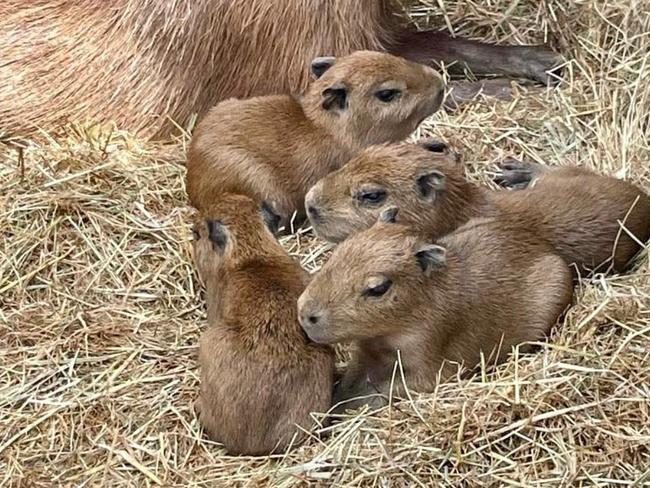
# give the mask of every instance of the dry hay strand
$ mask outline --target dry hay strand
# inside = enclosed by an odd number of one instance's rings
[[[474,376],[444,383],[433,393],[394,404],[375,415],[359,411],[282,457],[233,458],[204,437],[190,406],[197,395],[196,343],[204,324],[202,291],[191,262],[187,202],[184,190],[184,139],[165,144],[145,143],[120,130],[72,125],[53,138],[43,133],[43,143],[3,141],[0,156],[0,253],[0,484],[8,486],[357,486],[650,486],[650,264],[645,250],[631,274],[580,282],[575,305],[536,354],[518,354],[498,368],[485,363]],[[488,184],[493,163],[511,154],[553,164],[579,164],[636,182],[649,192],[650,6],[647,1],[602,2],[458,1],[424,3],[412,11],[415,22],[452,26],[457,33],[504,42],[551,42],[567,56],[566,77],[558,89],[535,91],[521,87],[511,103],[488,100],[430,118],[414,136],[440,136],[463,153],[470,177]],[[284,246],[312,272],[319,268],[331,249],[303,228],[282,239]]]

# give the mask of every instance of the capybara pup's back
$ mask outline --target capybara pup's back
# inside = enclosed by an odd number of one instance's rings
[[[333,353],[329,347],[312,343],[300,327],[297,317],[296,302],[309,277],[285,252],[266,225],[274,220],[268,208],[262,209],[249,198],[237,195],[225,195],[203,212],[195,221],[195,260],[200,273],[206,282],[208,298],[216,301],[211,320],[200,341],[199,358],[201,370],[200,396],[197,407],[201,424],[212,439],[222,443],[230,453],[254,455],[282,451],[294,440],[300,441],[304,436],[300,428],[308,430],[314,425],[313,412],[326,412],[330,406],[333,377]]]

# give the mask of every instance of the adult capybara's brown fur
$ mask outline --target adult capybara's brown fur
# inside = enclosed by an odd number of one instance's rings
[[[222,102],[213,108],[196,128],[188,153],[187,170],[187,190],[193,205],[200,209],[208,205],[223,192],[246,194],[259,201],[268,201],[281,216],[285,225],[295,210],[304,210],[304,195],[311,186],[328,173],[338,168],[364,147],[381,142],[403,140],[416,128],[420,121],[440,107],[444,93],[443,81],[432,68],[387,54],[369,51],[358,51],[342,58],[317,58],[311,65],[317,78],[311,83],[305,95],[299,99],[286,95],[265,96],[242,100],[235,99]]]
[[[494,219],[475,219],[433,244],[419,236],[409,227],[390,222],[380,222],[342,242],[302,294],[298,302],[300,323],[314,341],[326,344],[354,342],[357,347],[351,364],[335,394],[335,402],[375,393],[388,396],[398,351],[407,388],[422,392],[434,390],[439,373],[443,379],[458,372],[458,363],[470,368],[480,364],[482,353],[489,364],[501,361],[520,343],[542,339],[571,301],[573,286],[569,268],[548,243],[505,221]],[[403,392],[401,373],[397,373],[394,386],[397,395]]]
[[[474,185],[466,179],[463,167],[444,148],[424,143],[378,146],[367,149],[339,170],[320,181],[307,195],[306,205],[312,209],[310,218],[317,233],[326,240],[339,241],[348,235],[371,225],[383,207],[396,205],[400,210],[400,222],[414,226],[424,234],[435,238],[450,232],[473,217],[503,215],[552,243],[566,261],[577,266],[580,273],[587,269],[622,271],[650,236],[650,198],[636,186],[621,180],[596,174],[584,168],[568,167],[549,167],[527,163],[505,163],[503,181],[526,187],[515,191],[494,191]]]
[[[118,125],[150,135],[170,126],[167,116],[183,125],[195,111],[202,114],[217,102],[228,98],[298,91],[306,86],[309,74],[308,63],[315,56],[345,54],[358,49],[381,49],[387,15],[382,1],[363,0],[324,2],[317,9],[313,3],[291,0],[272,0],[237,2],[226,0],[209,0],[153,2],[149,0],[119,0],[108,3],[96,0],[7,0],[0,4],[0,39],[4,48],[0,70],[0,125],[9,131],[54,125],[69,119],[76,120],[91,118],[117,121]]]
[[[558,56],[549,51],[526,46],[506,47],[464,42],[460,49],[455,47],[452,39],[440,33],[420,33],[403,27],[399,17],[400,7],[389,0],[257,0],[243,1],[221,0],[165,1],[133,0],[5,0],[0,3],[0,129],[12,133],[36,132],[37,128],[50,129],[68,120],[115,120],[120,127],[139,132],[143,135],[162,134],[175,127],[171,120],[185,127],[194,113],[201,116],[219,101],[233,97],[302,92],[309,80],[308,63],[313,57],[327,55],[342,56],[361,49],[392,51],[418,61],[432,61],[439,57],[448,65],[457,60],[459,50],[470,53],[469,68],[479,61],[495,67],[507,61],[503,72],[544,81],[546,70],[558,63]]]
[[[274,216],[247,197],[236,195],[224,195],[222,199],[198,216],[194,224],[196,265],[206,284],[206,297],[212,300],[208,328],[200,339],[199,360],[201,371],[200,398],[196,404],[201,424],[212,439],[223,444],[230,453],[253,455],[282,451],[294,440],[298,443],[304,436],[299,427],[308,431],[314,424],[312,412],[326,412],[331,404],[334,364],[333,351],[327,346],[314,344],[306,336],[297,319],[296,302],[308,281],[308,275],[285,252],[267,228],[265,221],[273,223]]]

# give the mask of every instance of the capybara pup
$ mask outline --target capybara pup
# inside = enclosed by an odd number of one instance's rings
[[[266,225],[274,220],[268,208],[260,209],[258,204],[245,196],[225,194],[197,217],[194,226],[195,240],[194,245],[196,266],[207,284],[206,296],[213,301],[212,319],[200,340],[199,357],[201,372],[200,398],[196,404],[200,421],[210,438],[223,444],[228,451],[235,454],[259,455],[285,450],[294,439],[299,440],[304,437],[300,428],[308,430],[314,425],[313,412],[326,412],[331,404],[334,364],[333,352],[329,347],[311,342],[298,324],[296,302],[308,280],[307,274],[285,252]]]
[[[443,145],[426,142],[422,144],[397,144],[372,147],[365,150],[339,170],[319,181],[307,194],[306,205],[314,229],[322,238],[336,242],[355,232],[370,226],[384,207],[397,206],[400,210],[399,222],[414,226],[424,235],[436,238],[453,230],[474,217],[504,215],[552,243],[569,264],[576,264],[577,270],[622,271],[650,236],[650,198],[633,184],[577,167],[549,167],[537,164],[509,161],[504,165],[501,182],[527,187],[517,191],[493,191],[473,184],[465,178],[464,169]]]
[[[494,219],[475,219],[434,243],[419,236],[411,229],[398,223],[382,221],[342,242],[302,294],[298,302],[300,322],[311,339],[322,344],[355,342],[357,347],[352,363],[335,394],[335,402],[375,393],[388,395],[395,362],[399,351],[407,388],[426,393],[434,388],[440,374],[443,379],[457,373],[459,364],[471,368],[480,363],[482,353],[489,362],[500,362],[521,342],[541,340],[570,303],[572,295],[572,276],[566,264],[549,244],[505,221]],[[389,221],[395,209],[386,209],[380,218]],[[394,385],[400,394],[399,375]]]
[[[180,126],[185,128],[195,114],[202,118],[210,107],[227,98],[304,92],[309,76],[306,64],[317,55],[343,56],[364,49],[384,51],[433,65],[443,62],[452,69],[535,79],[543,83],[552,78],[547,72],[562,62],[559,55],[542,46],[489,45],[458,38],[436,31],[417,31],[402,13],[403,6],[412,2],[388,0],[255,0],[239,1],[217,0],[170,1],[132,0],[7,0],[0,2],[0,132],[25,134],[52,129],[70,120],[115,121],[119,127],[138,132],[144,136],[163,135]]]
[[[267,201],[273,205],[285,225],[296,209],[303,213],[305,192],[324,175],[338,168],[362,148],[373,144],[404,139],[428,116],[440,106],[444,95],[443,82],[433,69],[391,55],[362,50],[343,58],[317,58],[312,63],[312,70],[316,78],[301,99],[283,95],[224,101],[213,108],[197,127],[188,152],[187,173],[187,188],[192,204],[202,210],[222,192],[244,193],[258,201]]]

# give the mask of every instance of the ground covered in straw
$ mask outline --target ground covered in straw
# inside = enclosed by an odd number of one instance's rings
[[[189,486],[297,486],[310,483],[337,486],[650,486],[650,267],[646,251],[631,274],[580,283],[574,307],[540,351],[442,386],[434,394],[419,396],[369,417],[363,411],[281,458],[234,458],[204,438],[191,408],[198,386],[196,343],[205,323],[201,288],[191,263],[187,200],[184,192],[183,139],[170,144],[148,144],[118,130],[70,126],[55,137],[44,136],[21,152],[4,147],[0,167],[0,484],[10,486]],[[549,42],[569,59],[565,80],[558,89],[535,91],[521,89],[513,102],[484,101],[451,113],[439,113],[426,122],[418,135],[436,135],[463,152],[470,176],[487,181],[495,162],[511,154],[553,164],[580,164],[633,181],[650,191],[650,1],[497,1],[431,1],[411,12],[416,22],[452,26],[457,32],[500,42]],[[318,269],[327,249],[305,230],[284,238],[286,247],[310,269]]]

